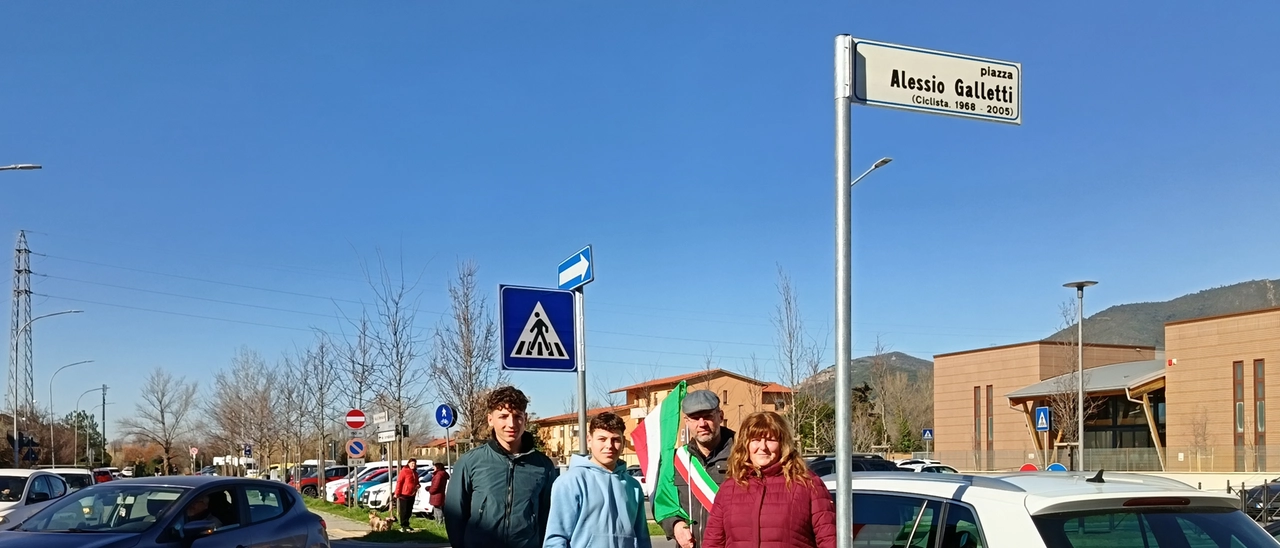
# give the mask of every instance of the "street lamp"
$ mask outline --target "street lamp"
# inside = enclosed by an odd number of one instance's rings
[[[11,343],[11,376],[10,380],[12,395],[13,407],[12,411],[14,442],[13,452],[14,458],[14,468],[20,468],[20,457],[19,444],[20,437],[18,423],[18,412],[19,398],[17,384],[18,377],[17,368],[17,350],[18,340],[24,331],[30,327],[35,321],[45,318],[67,314],[83,313],[83,310],[67,310],[34,317],[15,331]]]
[[[1097,281],[1078,281],[1064,284],[1063,286],[1076,288],[1078,301],[1077,309],[1078,313],[1078,357],[1078,390],[1077,413],[1077,443],[1079,458],[1079,465],[1077,469],[1081,471],[1087,470],[1085,466],[1084,433],[1084,404],[1083,353],[1083,299],[1085,287],[1096,285]]]
[[[42,169],[42,166],[37,164],[13,164],[5,166],[0,166],[0,171],[15,170],[37,170]]]
[[[851,182],[849,186],[852,187],[872,172],[888,164],[894,160],[890,157],[884,157],[874,163],[874,164],[862,174]]]
[[[85,360],[65,365],[57,369],[51,377],[49,385],[50,427],[50,433],[49,444],[51,460],[51,464],[56,466],[56,449],[54,443],[54,427],[55,417],[53,403],[53,384],[57,374],[63,370],[70,367],[89,363],[93,363],[94,360]],[[73,456],[75,449],[75,445],[73,441]]]
[[[86,391],[79,396],[76,404],[74,416],[79,423],[80,403],[85,395],[102,390],[101,388],[93,388]],[[73,438],[73,467],[76,463],[76,458],[75,453],[78,442],[78,423],[73,428],[74,435]],[[86,431],[86,456],[88,453],[88,445],[90,437]]]

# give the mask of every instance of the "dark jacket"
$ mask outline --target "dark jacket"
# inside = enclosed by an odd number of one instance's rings
[[[720,444],[712,450],[709,457],[704,458],[699,451],[691,447],[689,453],[703,464],[704,468],[717,485],[724,481],[727,470],[727,462],[733,445],[735,432],[722,426],[720,432]],[[692,511],[690,515],[694,522],[690,525],[694,537],[700,547],[703,537],[703,532],[710,512],[694,496],[692,504]],[[690,507],[689,487],[687,482],[677,473],[673,477],[681,507],[687,511]],[[685,521],[682,517],[673,517],[662,520],[660,524],[666,535],[666,539],[672,539],[675,525]]]
[[[534,449],[533,436],[526,432],[522,438],[519,453],[508,453],[492,436],[488,443],[465,454],[455,463],[453,480],[447,486],[444,507],[445,522],[450,544],[455,548],[529,548],[541,546],[548,518],[552,484],[559,473],[550,459]]]
[[[439,469],[433,476],[429,487],[428,488],[429,498],[428,502],[433,507],[442,510],[445,502],[445,498],[446,486],[450,477],[447,471],[443,469]]]
[[[394,494],[397,497],[402,497],[407,498],[416,496],[420,486],[420,482],[417,475],[416,470],[406,466],[401,468],[397,476],[395,485]]]
[[[777,463],[750,477],[744,487],[732,479],[725,480],[718,490],[700,548],[834,548],[836,543],[835,507],[827,488],[819,477],[808,471],[810,485],[794,482],[788,485],[782,473],[782,463]]]

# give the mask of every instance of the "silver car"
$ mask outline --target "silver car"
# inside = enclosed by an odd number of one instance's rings
[[[0,531],[0,548],[16,547],[71,548],[183,546],[197,548],[229,547],[330,548],[326,527],[322,519],[305,508],[300,494],[286,484],[264,480],[211,476],[168,476],[117,480],[91,486],[61,498],[28,518],[11,531]]]

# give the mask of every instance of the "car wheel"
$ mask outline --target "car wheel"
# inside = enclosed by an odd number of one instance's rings
[[[302,488],[301,493],[306,496],[312,497],[316,497],[318,494],[317,487],[308,485]]]

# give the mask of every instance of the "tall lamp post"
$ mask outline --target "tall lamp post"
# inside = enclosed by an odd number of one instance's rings
[[[51,465],[56,466],[56,448],[54,442],[54,428],[55,416],[53,402],[53,386],[56,375],[65,369],[78,365],[93,363],[94,360],[85,360],[65,365],[57,369],[51,377],[49,384],[50,431],[49,443],[49,447],[51,459]],[[75,451],[75,444],[73,441],[73,456]]]
[[[76,404],[74,416],[79,420],[80,403],[85,395],[103,390],[100,388],[93,388],[86,391],[79,396]],[[78,443],[78,433],[79,429],[77,424],[75,428],[73,428],[73,466],[75,465],[77,459],[75,454]],[[86,456],[88,453],[88,445],[90,437],[86,429]],[[86,465],[92,465],[88,461]]]
[[[1077,443],[1079,458],[1078,470],[1082,471],[1087,470],[1085,463],[1084,436],[1084,405],[1085,399],[1083,371],[1083,299],[1085,287],[1096,285],[1097,281],[1078,281],[1064,284],[1063,287],[1072,287],[1077,290],[1078,332],[1078,390],[1077,413]]]
[[[17,349],[18,341],[24,331],[28,329],[35,321],[45,318],[61,315],[82,313],[82,310],[66,310],[35,317],[28,321],[15,331],[11,343],[11,354],[10,379],[13,407],[12,412],[14,440],[13,455],[14,468],[20,467],[20,437],[18,423],[18,416],[19,396],[17,386],[18,377],[17,368],[18,364]]]
[[[17,170],[37,170],[42,169],[42,166],[37,164],[13,164],[5,166],[0,166],[0,171]]]

